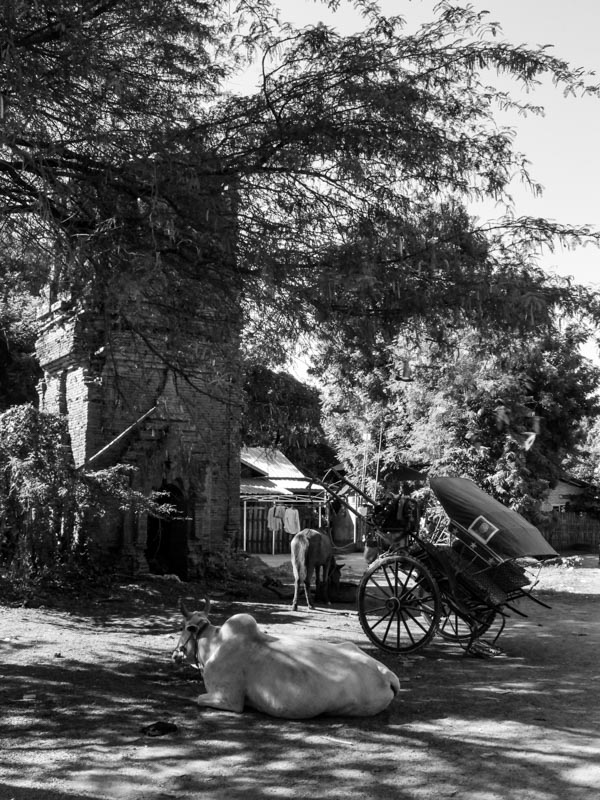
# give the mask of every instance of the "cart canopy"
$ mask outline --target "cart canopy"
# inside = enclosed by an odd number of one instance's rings
[[[517,512],[505,506],[482,490],[471,479],[450,477],[430,477],[430,486],[451,520],[468,530],[474,537],[484,541],[497,554],[506,558],[533,557],[542,560],[559,556],[545,539],[539,530]]]

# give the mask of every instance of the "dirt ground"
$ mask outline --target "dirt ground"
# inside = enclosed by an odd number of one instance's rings
[[[281,721],[250,711],[237,715],[214,710],[199,710],[190,702],[203,687],[195,670],[172,666],[169,657],[178,636],[177,596],[199,600],[207,587],[160,579],[119,583],[110,594],[61,608],[59,603],[0,604],[0,800],[196,800],[248,800],[256,798],[369,798],[409,800],[588,800],[600,796],[600,574],[597,555],[586,555],[572,565],[543,568],[537,597],[553,606],[551,610],[528,601],[526,618],[512,616],[500,641],[505,655],[491,659],[470,658],[456,645],[437,639],[411,658],[385,654],[370,647],[352,606],[290,612],[284,572],[264,569],[284,579],[279,594],[258,588],[252,601],[231,596],[231,589],[211,587],[216,624],[240,610],[253,613],[264,630],[354,641],[399,674],[402,690],[387,711],[369,719],[321,718],[305,721]],[[150,736],[142,729],[158,721],[173,723],[177,729],[163,736]]]

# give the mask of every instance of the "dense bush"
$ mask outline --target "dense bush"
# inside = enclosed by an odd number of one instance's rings
[[[99,561],[86,534],[92,520],[116,509],[146,510],[164,517],[170,508],[162,506],[132,490],[130,484],[132,468],[120,465],[104,470],[91,472],[76,467],[72,458],[66,421],[60,416],[39,411],[31,405],[14,406],[0,415],[0,568],[13,580],[23,586],[43,583],[57,588],[98,576]]]

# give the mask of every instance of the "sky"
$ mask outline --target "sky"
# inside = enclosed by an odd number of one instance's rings
[[[589,225],[600,230],[600,97],[565,98],[560,90],[549,84],[540,87],[528,99],[545,107],[545,117],[514,116],[500,120],[517,130],[515,147],[529,158],[532,177],[544,187],[543,196],[537,198],[517,183],[512,189],[516,215],[538,216],[566,224]],[[553,45],[553,54],[576,66],[597,72],[596,80],[600,83],[600,51],[599,42],[600,0],[471,0],[475,9],[490,11],[490,19],[501,23],[503,38],[514,44]],[[573,277],[576,282],[600,287],[600,251],[590,246],[570,251],[558,250],[543,257],[541,264],[547,271]],[[322,20],[344,33],[353,32],[363,24],[350,3],[343,3],[336,14],[329,13],[317,0],[279,0],[283,16],[299,24],[309,24]],[[435,0],[379,0],[384,12],[405,16],[408,31],[423,21],[431,20]],[[482,219],[492,218],[500,213],[491,206],[474,212]]]

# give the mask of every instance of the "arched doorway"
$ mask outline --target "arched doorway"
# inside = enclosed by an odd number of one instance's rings
[[[177,510],[179,519],[161,519],[154,516],[148,515],[146,558],[151,572],[157,574],[175,574],[183,580],[187,580],[188,566],[188,522],[186,518],[187,506],[184,494],[178,487],[172,484],[167,484],[160,489],[166,494],[162,502],[174,506]]]

